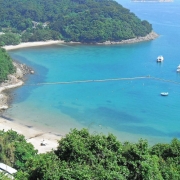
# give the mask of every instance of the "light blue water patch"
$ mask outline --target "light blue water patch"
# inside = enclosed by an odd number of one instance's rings
[[[42,127],[50,131],[56,131],[62,133],[67,133],[72,128],[80,128],[85,127],[91,130],[105,133],[112,132],[121,139],[132,140],[136,140],[141,137],[149,139],[151,143],[158,141],[166,142],[175,137],[180,137],[180,123],[179,118],[180,98],[180,75],[175,71],[180,62],[180,58],[179,23],[178,12],[179,3],[175,4],[154,3],[146,4],[125,3],[130,9],[143,19],[149,19],[153,26],[155,31],[160,34],[159,38],[152,41],[128,45],[72,45],[64,44],[45,47],[21,49],[10,51],[10,55],[14,58],[30,66],[35,70],[35,74],[29,76],[24,86],[19,88],[14,91],[15,95],[12,106],[5,114],[5,115],[25,124],[29,124],[33,126]],[[158,55],[164,55],[164,63],[157,63],[156,59]],[[163,97],[159,94],[162,92],[169,92],[169,96]],[[62,82],[59,84],[43,85],[38,83],[45,83]],[[134,78],[136,79],[117,80],[119,78]],[[74,83],[74,81],[85,81],[80,83]],[[136,77],[145,77],[137,80]]]

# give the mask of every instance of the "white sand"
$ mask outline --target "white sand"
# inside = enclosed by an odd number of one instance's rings
[[[50,40],[48,41],[43,41],[35,42],[31,42],[21,43],[17,45],[11,45],[3,46],[4,49],[9,50],[17,49],[22,48],[31,47],[40,46],[44,46],[56,44],[61,44],[65,42],[61,40]]]
[[[62,137],[56,135],[49,132],[45,132],[34,128],[33,127],[31,128],[21,124],[15,123],[17,122],[7,120],[1,117],[0,118],[0,130],[2,130],[7,131],[12,129],[13,130],[19,133],[24,135],[27,141],[28,142],[32,143],[36,150],[37,148],[39,154],[40,153],[45,153],[51,151],[53,148],[54,150],[57,148],[58,144],[58,139],[59,141]],[[48,144],[45,146],[41,146],[41,143],[43,140]]]
[[[1,87],[0,88],[0,93],[5,90],[17,87],[23,85],[23,81],[19,80],[18,81],[18,82],[14,84],[9,85]]]

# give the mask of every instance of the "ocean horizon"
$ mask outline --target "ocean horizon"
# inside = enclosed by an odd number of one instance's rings
[[[180,35],[180,14],[179,10],[180,6],[180,2],[166,3],[135,3],[123,1],[121,4],[142,19],[148,20],[153,26],[154,31],[160,35],[157,39],[150,41],[132,44],[112,45],[101,45],[63,44],[41,47],[36,47],[26,48],[9,51],[10,56],[15,60],[24,63],[33,68],[36,74],[27,76],[24,86],[11,91],[13,98],[11,106],[4,114],[5,117],[11,118],[20,123],[43,129],[49,132],[56,132],[60,134],[65,134],[74,128],[80,129],[87,128],[93,133],[101,133],[105,134],[112,133],[120,140],[125,141],[137,142],[139,138],[147,139],[152,144],[159,142],[168,142],[175,137],[180,138],[180,126],[179,115],[180,101],[178,97],[180,96],[180,73],[176,72],[177,67],[180,63],[180,43],[179,39]],[[163,63],[157,63],[156,60],[158,55],[163,55],[164,59]],[[163,97],[159,94],[162,92],[168,92],[169,96]],[[38,84],[41,83],[52,83],[54,82],[62,82],[58,84]],[[119,79],[121,78],[131,78],[129,79]]]

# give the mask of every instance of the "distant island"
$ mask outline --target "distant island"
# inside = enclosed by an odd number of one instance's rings
[[[139,19],[136,15],[115,1],[111,0],[55,0],[33,0],[29,1],[19,0],[13,0],[9,1],[2,1],[0,8],[0,46],[9,45],[16,45],[22,42],[47,41],[48,40],[63,40],[66,42],[74,41],[72,42],[91,43],[101,43],[109,41],[117,42],[121,42],[121,41],[145,36],[152,32],[152,25],[148,21]]]

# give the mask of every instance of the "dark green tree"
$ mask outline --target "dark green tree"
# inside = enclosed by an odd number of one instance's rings
[[[12,33],[6,33],[2,35],[0,35],[0,44],[3,45],[16,45],[20,43],[20,36],[16,34]]]
[[[0,82],[2,82],[7,79],[8,74],[11,74],[15,72],[15,69],[12,63],[12,60],[5,50],[6,49],[0,48]]]
[[[26,142],[25,137],[22,135],[20,135],[16,132],[12,130],[10,130],[6,132],[2,131],[0,131],[0,161],[15,168],[19,170],[20,169],[24,170],[24,167],[27,160],[31,158],[37,154],[37,150],[34,150],[34,148],[32,144]]]

